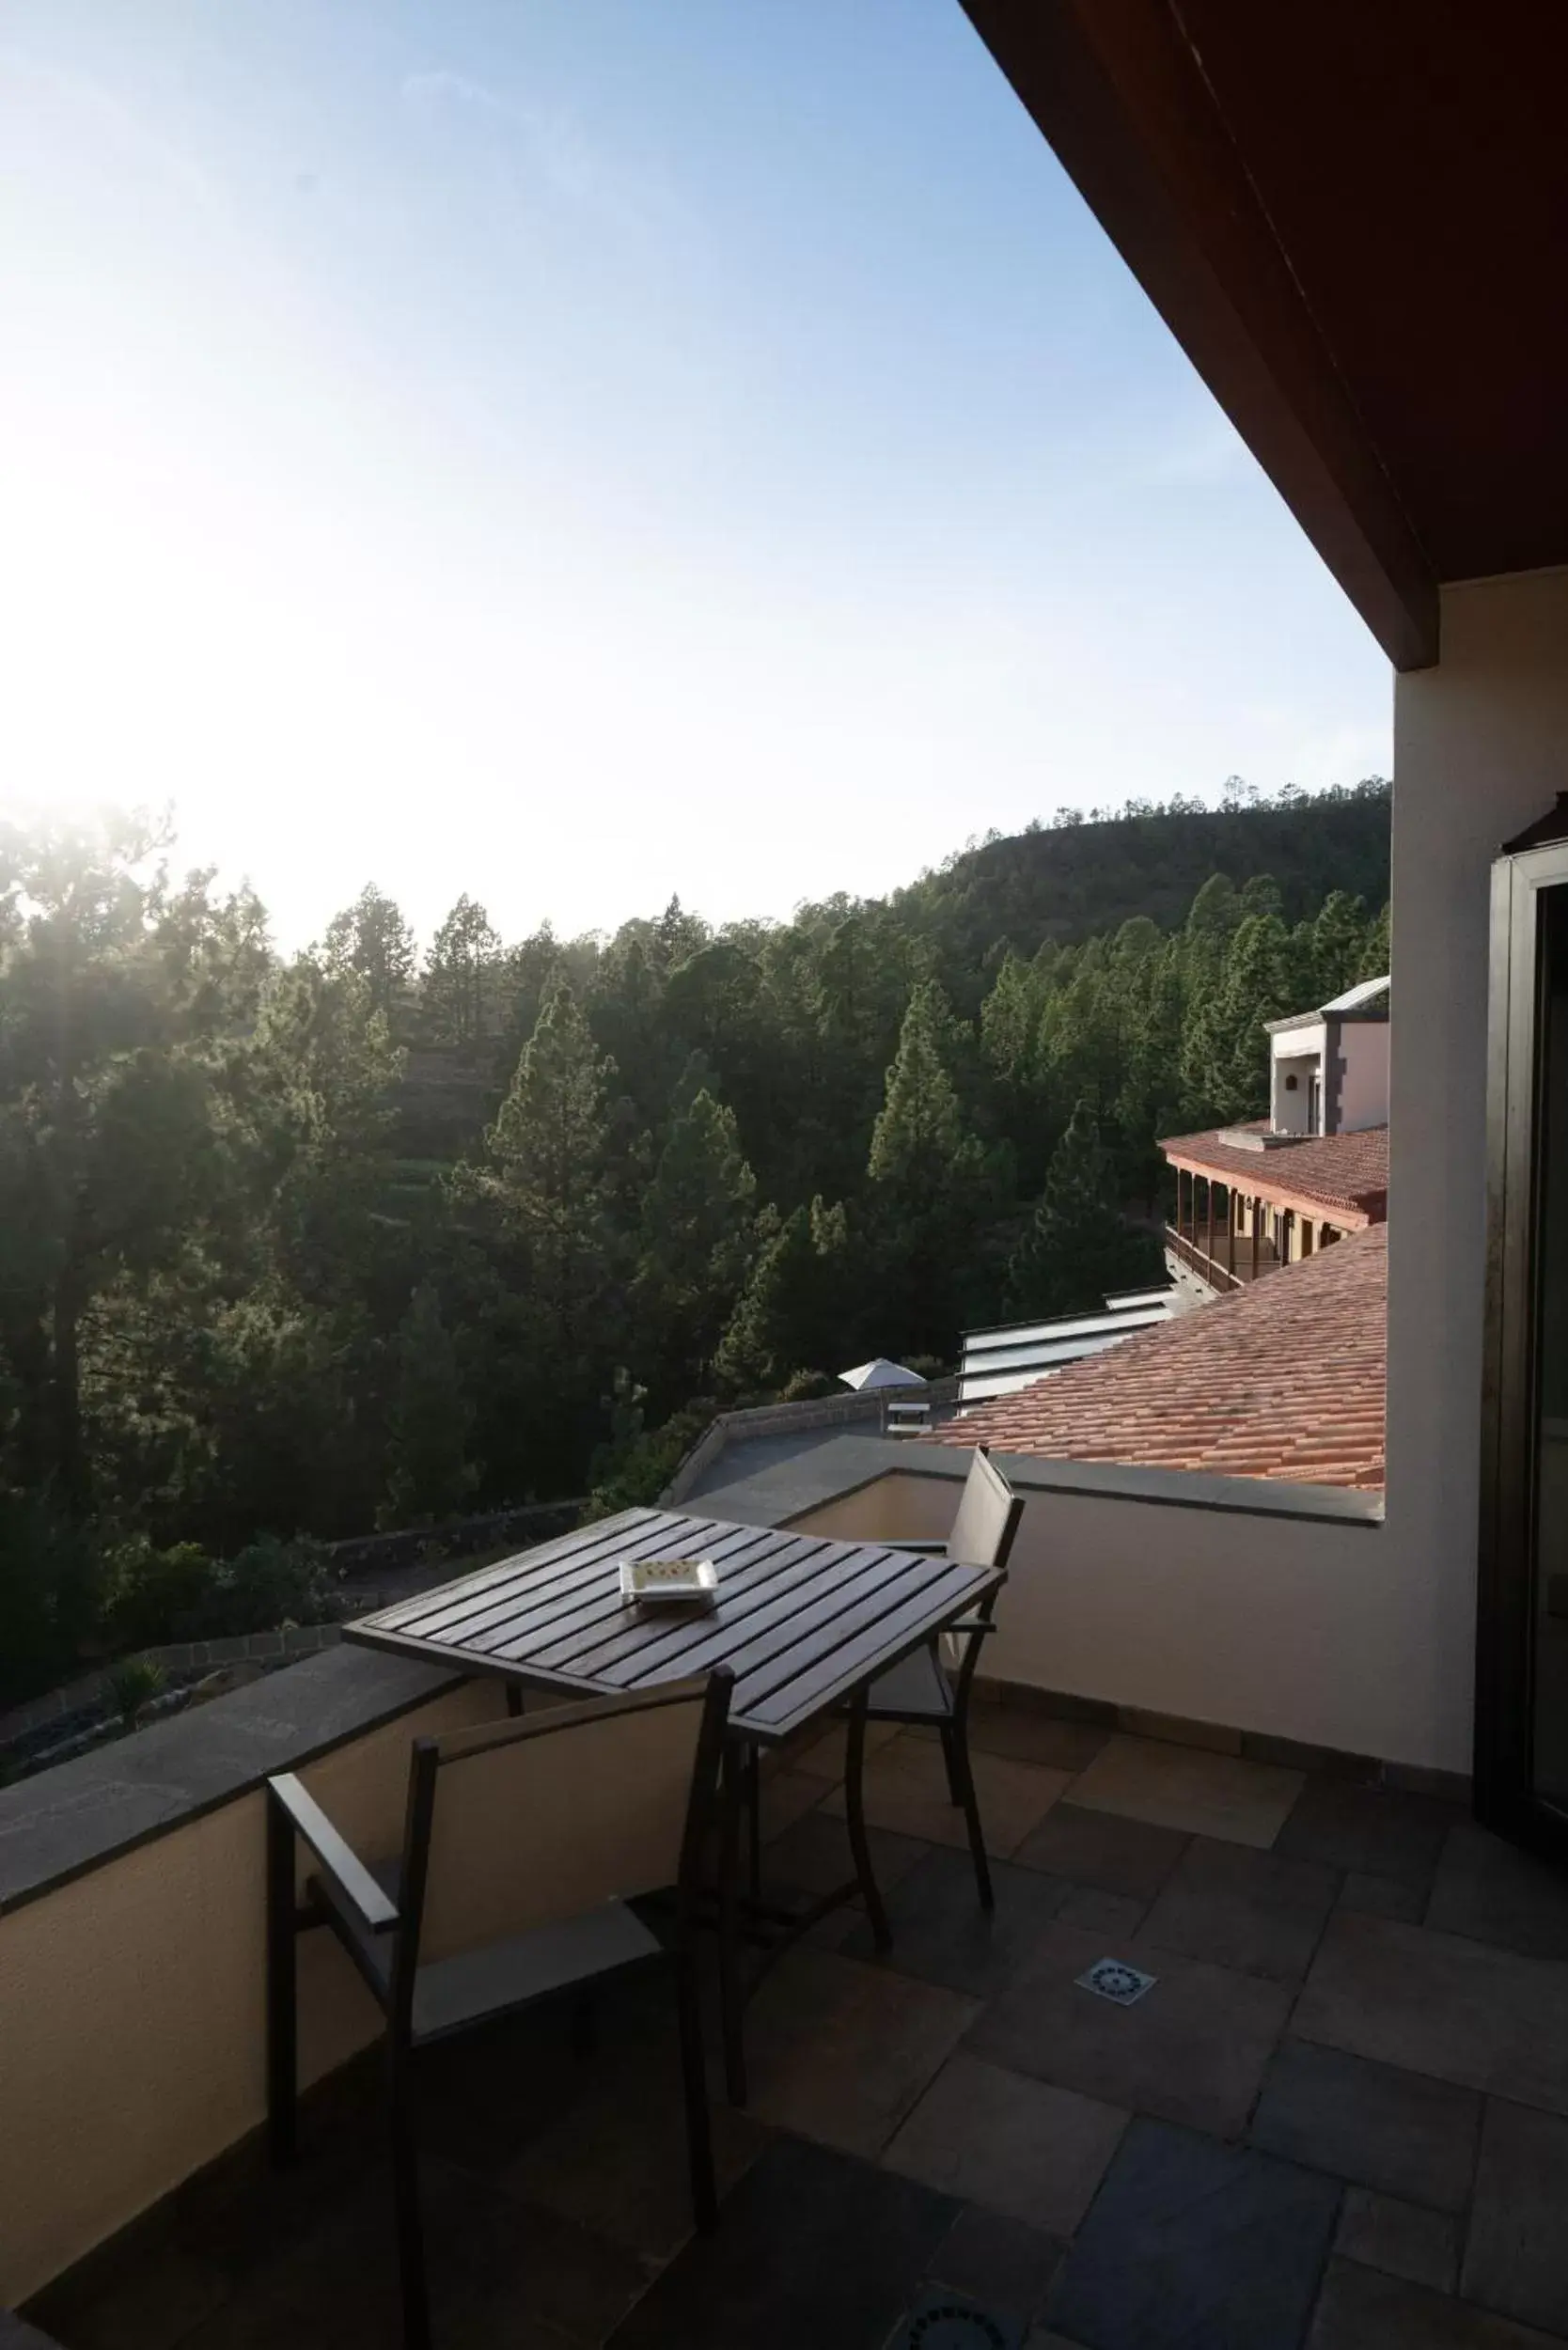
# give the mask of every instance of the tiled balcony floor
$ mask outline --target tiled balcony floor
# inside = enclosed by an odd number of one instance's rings
[[[573,2059],[543,2022],[428,2057],[422,2138],[439,2350],[875,2350],[905,2339],[958,2343],[917,2315],[973,2303],[990,2317],[975,2343],[1137,2350],[1525,2350],[1568,2337],[1568,1887],[1441,1802],[991,1707],[976,1718],[980,1788],[997,1855],[996,1919],[982,1919],[931,1741],[910,1733],[878,1747],[868,1795],[897,1945],[882,1965],[855,1914],[840,1912],[774,1968],[749,2010],[750,2111],[715,2107],[726,2196],[716,2236],[689,2235],[673,2044],[662,2009],[636,1986],[604,2006],[595,2052]],[[194,2186],[28,2312],[74,2350],[352,2350],[399,2342],[376,2072],[368,2064],[341,2078],[311,2110],[299,2170],[269,2179],[248,2153]],[[846,1873],[833,1738],[773,1778],[768,1872],[776,1885],[814,1890]],[[1108,1954],[1158,1978],[1138,2005],[1120,2009],[1075,1986],[1086,1966]]]

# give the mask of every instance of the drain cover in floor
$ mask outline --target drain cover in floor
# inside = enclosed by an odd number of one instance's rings
[[[1011,2320],[999,2318],[962,2296],[939,2287],[926,2290],[896,2335],[889,2350],[1022,2350],[1022,2326]]]
[[[1137,2002],[1155,1984],[1157,1979],[1124,1963],[1106,1958],[1097,1963],[1075,1980],[1076,1984],[1118,2004],[1128,2006]]]

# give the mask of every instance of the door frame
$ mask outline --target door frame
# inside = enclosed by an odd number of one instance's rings
[[[1476,1655],[1474,1782],[1476,1815],[1498,1833],[1568,1859],[1568,1810],[1545,1807],[1534,1794],[1532,1757],[1535,1650],[1538,1427],[1537,1394],[1538,1311],[1536,1254],[1543,1074],[1540,1058],[1545,970],[1542,948],[1543,896],[1568,884],[1568,840],[1560,839],[1502,854],[1493,866],[1488,1021],[1487,1162],[1481,1487]]]

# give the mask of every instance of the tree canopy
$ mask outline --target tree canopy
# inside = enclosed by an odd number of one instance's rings
[[[605,937],[501,939],[477,899],[460,899],[421,962],[402,910],[369,884],[305,954],[279,955],[255,894],[173,870],[167,827],[136,815],[0,827],[0,1648],[34,1681],[100,1625],[155,1618],[149,1558],[165,1559],[166,1607],[190,1585],[189,1551],[228,1559],[265,1537],[336,1537],[628,1483],[627,1449],[663,1426],[659,1460],[700,1411],[783,1391],[874,1353],[952,1360],[966,1324],[1097,1307],[1105,1289],[1147,1276],[1162,1188],[1158,1136],[1264,1106],[1267,1021],[1387,968],[1387,917],[1357,878],[1386,871],[1387,794],[1372,789],[1280,807],[1150,811],[983,844],[885,901],[832,898],[780,922],[710,926],[678,901]],[[1323,887],[1325,836],[1344,849],[1340,879]]]

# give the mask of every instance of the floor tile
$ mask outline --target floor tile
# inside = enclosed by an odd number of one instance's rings
[[[1428,1897],[1427,1884],[1353,1870],[1345,1874],[1338,1906],[1345,1909],[1419,1924],[1424,1918]]]
[[[1077,1886],[1070,1889],[1058,1911],[1059,1921],[1118,1941],[1136,1934],[1151,1904],[1139,1896],[1108,1892],[1092,1886]]]
[[[769,1774],[761,1782],[760,1800],[762,1833],[765,1842],[776,1839],[821,1801],[825,1789],[823,1778],[808,1772],[784,1769]]]
[[[888,2146],[884,2157],[888,2166],[949,2194],[982,2204],[1053,2235],[1071,2235],[1082,2218],[1130,2119],[1123,2110],[962,2054],[950,2059]]]
[[[1309,1778],[1274,1846],[1283,1856],[1424,1885],[1429,1882],[1444,1841],[1459,1815],[1453,1806],[1435,1798],[1314,1776]]]
[[[1022,1708],[974,1703],[969,1716],[970,1749],[1075,1773],[1083,1770],[1102,1750],[1113,1733],[1109,1726],[1072,1720]]]
[[[843,1779],[848,1729],[842,1717],[830,1724],[820,1736],[791,1754],[790,1768],[832,1781]],[[900,1724],[885,1722],[868,1722],[865,1733],[865,1753],[870,1758],[902,1735]]]
[[[764,1889],[781,1896],[819,1897],[854,1878],[854,1866],[843,1820],[816,1809],[794,1822],[768,1843],[761,1857]],[[870,1835],[872,1867],[880,1889],[886,1896],[926,1854],[930,1846],[915,1839],[872,1830]]]
[[[552,2112],[499,2176],[509,2193],[565,2217],[646,2259],[666,2259],[691,2232],[692,2220],[684,2124],[673,2031],[666,2030],[638,2048],[614,2042],[601,2049],[590,2069],[590,2077],[575,2097]],[[768,2133],[757,2119],[719,2100],[712,2107],[714,2152],[721,2191],[734,2184],[765,2145]]]
[[[1452,2293],[1457,2283],[1462,2230],[1458,2217],[1353,2186],[1346,2192],[1334,2248],[1341,2256],[1444,2293]]]
[[[911,2181],[799,2140],[782,2140],[773,2145],[727,2201],[715,2233],[692,2240],[610,2339],[614,2350],[880,2350],[956,2217],[952,2201]]]
[[[929,2279],[967,2294],[1006,2316],[1027,2321],[1040,2309],[1065,2248],[1058,2240],[1002,2214],[976,2205],[965,2205],[933,2254],[928,2271]]]
[[[980,2013],[977,2002],[947,1989],[852,1961],[830,1951],[800,1948],[781,1959],[769,1972],[746,2011],[745,2034],[751,2112],[757,2119],[861,2155],[873,2156],[882,2150]]]
[[[1560,2350],[1556,2340],[1435,2292],[1355,2262],[1336,2259],[1330,2262],[1306,2350]]]
[[[1390,2195],[1454,2213],[1464,2208],[1474,2175],[1482,2106],[1474,2091],[1293,2038],[1286,2040],[1270,2061],[1248,2136],[1266,2150]]]
[[[1455,1825],[1445,1842],[1435,1872],[1425,1922],[1435,1928],[1500,1945],[1531,1956],[1568,1959],[1568,1876],[1468,1821]]]
[[[1319,1864],[1281,1858],[1275,1854],[1200,1837],[1191,1845],[1142,1923],[1138,1941],[1286,1982],[1302,1976],[1310,1961],[1339,1887],[1338,1873]]]
[[[968,1834],[964,1813],[951,1800],[940,1743],[911,1736],[885,1747],[867,1763],[864,1778],[865,1815],[870,1825],[967,1850]],[[1070,1774],[986,1753],[974,1752],[971,1764],[988,1852],[1003,1856],[1011,1855],[1051,1809],[1069,1783]],[[823,1801],[823,1812],[842,1816],[846,1799],[841,1784],[831,1789]]]
[[[1293,2020],[1293,2032],[1300,2037],[1557,2112],[1568,2113],[1568,1963],[1529,1958],[1460,1936],[1339,1911],[1328,1925]]]
[[[420,2186],[434,2336],[439,2342],[473,2341],[466,2323],[477,2309],[499,2298],[509,2311],[508,2329],[514,2342],[579,2345],[602,2339],[646,2283],[638,2263],[550,2216],[523,2210],[499,2190],[440,2161],[421,2162]],[[401,2338],[401,2316],[388,2172],[384,2163],[367,2173],[357,2193],[342,2201],[317,2226],[276,2247],[274,2260],[239,2295],[180,2341],[196,2350],[380,2350]]]
[[[1189,1840],[1179,1831],[1086,1809],[1064,1797],[1011,1856],[1017,1864],[1037,1868],[1076,1884],[1147,1900],[1152,1898],[1175,1866]]]
[[[1136,1965],[1148,1952],[1058,1923],[1044,1930],[1032,1963],[988,2007],[964,2044],[967,2053],[1125,2108],[1230,2136],[1243,2128],[1265,2066],[1290,2009],[1292,1993],[1282,1986],[1209,1964],[1162,1953],[1156,1986],[1134,2006],[1121,2008],[1078,1986],[1075,1978],[1105,1955]]]
[[[1100,2350],[1193,2350],[1193,2345],[1224,2345],[1224,2350],[1297,2350],[1337,2216],[1340,2191],[1334,2183],[1288,2164],[1156,2122],[1134,2123],[1049,2296],[1047,2322]]]
[[[1568,2334],[1568,2121],[1494,2098],[1487,2103],[1462,2286],[1464,2296],[1519,2320]]]
[[[845,1954],[890,1966],[900,1971],[982,1998],[1002,1988],[1028,1958],[1040,1935],[1065,1900],[1068,1888],[1051,1877],[997,1861],[991,1866],[996,1906],[990,1913],[980,1909],[969,1855],[933,1848],[888,1892],[886,1904],[895,1942],[885,1959],[878,1962],[868,1923],[861,1919],[837,1945]]]
[[[1071,1799],[1076,1806],[1104,1810],[1178,1831],[1203,1834],[1255,1847],[1269,1847],[1305,1784],[1304,1774],[1187,1746],[1117,1734],[1072,1785]]]
[[[50,2338],[83,2350],[159,2350],[180,2340],[229,2298],[236,2281],[224,2264],[178,2244],[163,2243],[110,2248],[96,2260],[89,2260],[40,2295],[30,2313]]]

